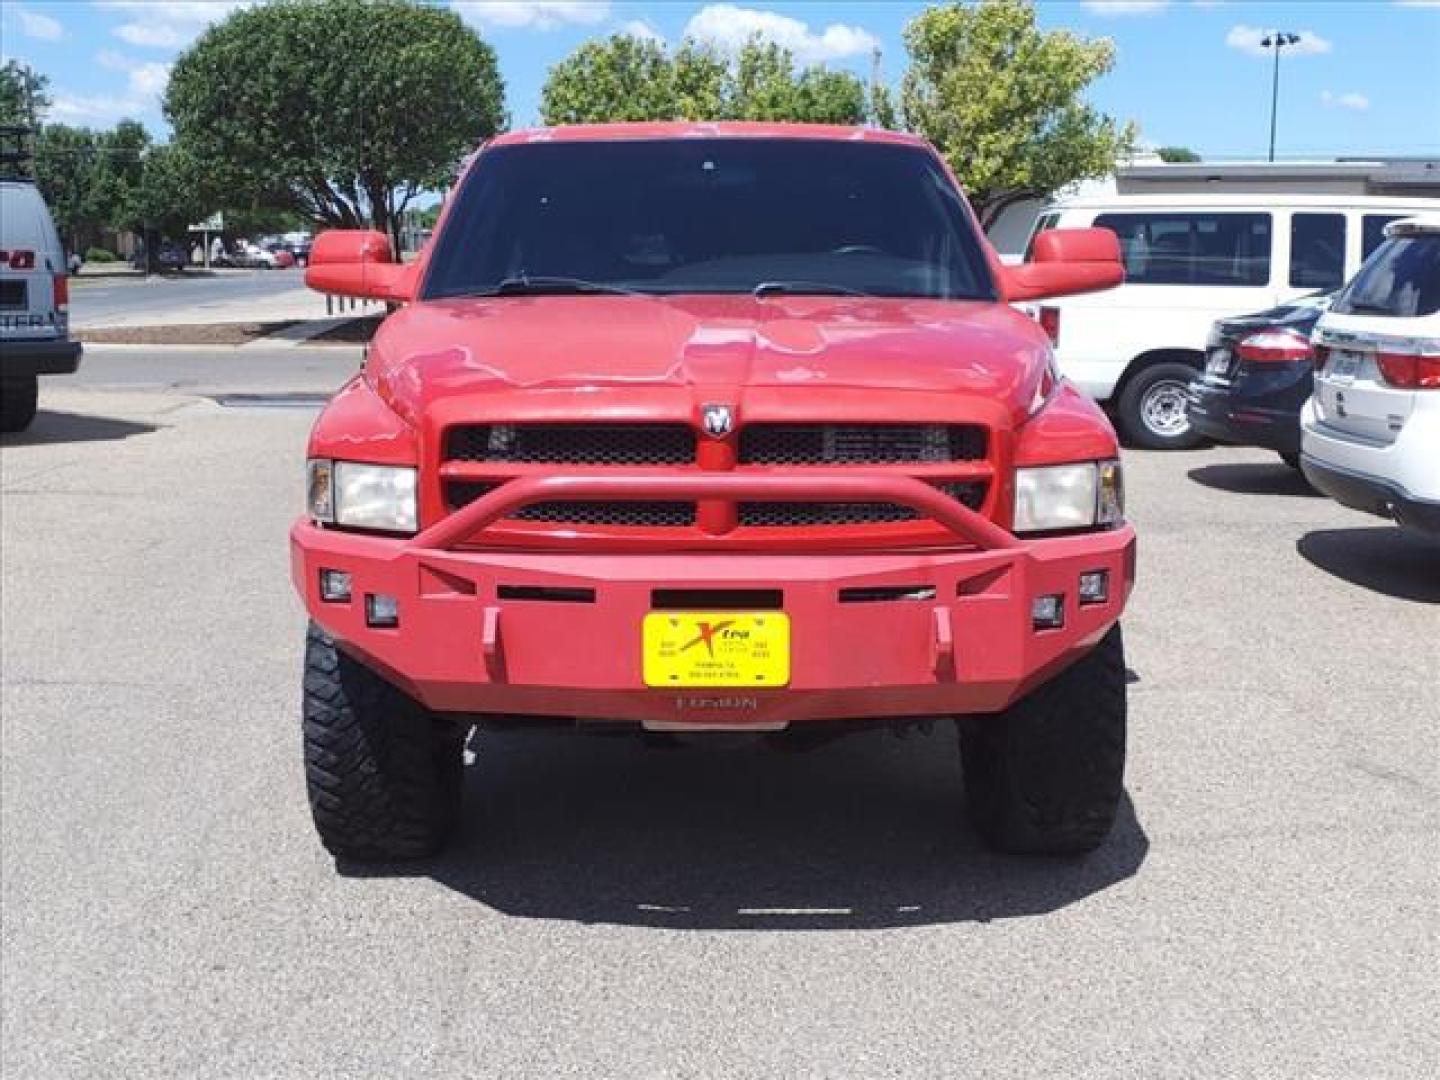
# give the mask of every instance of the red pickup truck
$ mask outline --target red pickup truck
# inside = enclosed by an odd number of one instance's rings
[[[1111,287],[1123,279],[1116,239],[1104,230],[1048,230],[1024,266],[1002,267],[942,158],[920,138],[880,131],[775,124],[683,123],[574,127],[505,134],[471,159],[420,259],[399,264],[378,232],[334,231],[317,238],[306,276],[313,289],[396,304],[374,337],[363,370],[324,408],[309,439],[308,511],[291,531],[293,580],[310,614],[303,699],[306,774],[314,818],[325,846],[339,859],[392,860],[435,852],[459,820],[464,741],[475,727],[546,722],[656,732],[755,732],[783,740],[838,728],[956,718],[970,816],[988,844],[1010,852],[1077,853],[1105,838],[1122,792],[1127,682],[1119,620],[1135,576],[1135,535],[1125,520],[1117,439],[1102,412],[1057,376],[1045,332],[1011,303]]]

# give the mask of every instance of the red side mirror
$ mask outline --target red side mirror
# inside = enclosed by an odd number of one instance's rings
[[[1125,277],[1119,241],[1111,230],[1100,228],[1046,230],[1034,238],[1030,262],[1002,268],[1002,287],[1007,301],[1028,301],[1104,290],[1121,284]]]
[[[390,302],[402,302],[412,298],[414,290],[413,267],[395,262],[389,238],[380,232],[372,230],[331,230],[320,233],[314,241],[305,273],[306,286],[323,293]]]

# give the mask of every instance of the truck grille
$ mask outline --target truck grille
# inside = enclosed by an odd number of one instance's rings
[[[672,528],[694,525],[696,515],[694,502],[610,502],[568,501],[539,503],[521,509],[512,516],[515,520],[573,525]],[[447,502],[452,510],[465,506],[497,487],[496,483],[453,481],[446,485]]]
[[[739,524],[748,527],[792,527],[878,524],[916,520],[921,516],[906,506],[884,503],[742,502],[739,506]],[[981,483],[941,483],[936,486],[971,509],[978,509],[984,500],[986,486]]]
[[[758,424],[741,429],[738,456],[741,464],[778,465],[890,465],[983,460],[986,454],[986,428],[975,425],[813,424]]]
[[[459,425],[444,432],[442,462],[469,463],[442,482],[443,501],[449,511],[460,510],[516,475],[543,475],[565,465],[615,470],[673,467],[699,470],[700,434],[686,423],[539,423],[525,424]],[[974,511],[984,508],[990,481],[948,479],[938,466],[986,462],[989,449],[989,429],[977,424],[808,423],[758,423],[741,428],[734,441],[737,466],[886,468],[904,472],[907,466],[931,466],[929,479],[938,489]],[[660,530],[694,529],[700,519],[695,501],[576,501],[541,502],[513,512],[505,521],[553,524],[558,527],[612,527]],[[899,504],[850,502],[739,502],[719,517],[747,529],[798,529],[837,526],[865,527],[924,520],[925,516]]]
[[[692,464],[696,454],[696,433],[685,424],[590,424],[544,423],[519,425],[469,425],[450,428],[445,440],[446,459],[493,463],[640,466]]]

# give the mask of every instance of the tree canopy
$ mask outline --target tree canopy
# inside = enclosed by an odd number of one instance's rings
[[[617,34],[607,39],[588,41],[551,69],[541,93],[541,117],[546,124],[655,120],[783,120],[819,123],[857,124],[866,120],[870,109],[865,86],[856,76],[817,65],[799,69],[792,53],[775,43],[753,38],[731,57],[709,46],[687,39],[672,52],[658,41]]]
[[[0,66],[0,125],[16,125],[35,126],[37,119],[51,103],[48,77],[33,71],[18,60],[10,59]]]
[[[176,144],[189,164],[217,182],[222,189],[257,203],[288,206],[321,222],[346,228],[368,223],[395,233],[402,211],[419,192],[445,187],[463,156],[504,124],[503,88],[493,50],[450,11],[408,0],[282,0],[238,11],[209,29],[176,63],[164,101],[164,113],[174,127]]]
[[[1202,161],[1201,155],[1188,147],[1159,147],[1156,153],[1164,163],[1197,163]]]
[[[1093,81],[1111,69],[1116,51],[1108,39],[1088,40],[1066,31],[1040,31],[1030,0],[981,0],[930,7],[908,23],[903,34],[912,64],[903,79],[901,97],[904,123],[933,142],[955,169],[976,209],[987,220],[1015,199],[1044,196],[1077,180],[1108,175],[1135,139],[1134,125],[1122,125],[1088,105],[1080,96]]]

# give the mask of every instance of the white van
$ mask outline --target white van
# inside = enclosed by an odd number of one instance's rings
[[[1202,441],[1188,424],[1186,389],[1203,365],[1206,340],[1215,320],[1260,311],[1301,295],[1333,291],[1347,281],[1384,238],[1384,228],[1392,220],[1440,208],[1440,200],[1356,195],[1174,194],[1083,197],[1055,203],[1039,215],[1033,234],[1050,228],[1107,227],[1118,235],[1126,264],[1126,284],[1111,291],[1050,301],[1035,312],[1055,340],[1059,369],[1089,395],[1108,404],[1122,430],[1134,445],[1165,449],[1190,448]]]
[[[78,367],[82,346],[69,339],[67,261],[49,212],[35,184],[22,180],[4,180],[0,182],[0,432],[18,432],[29,426],[36,412],[39,375],[74,373]]]

